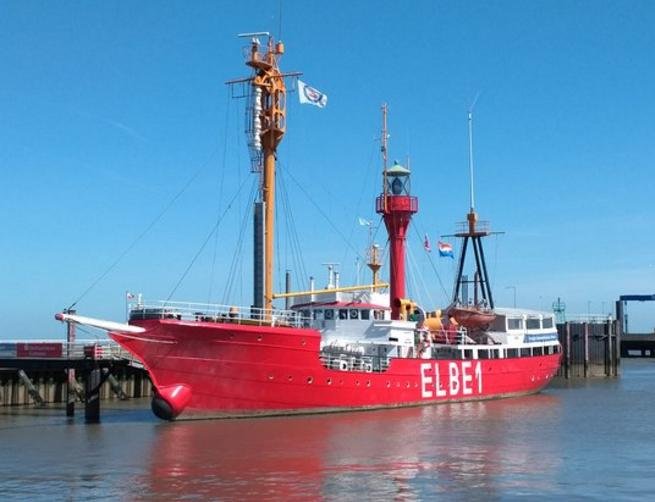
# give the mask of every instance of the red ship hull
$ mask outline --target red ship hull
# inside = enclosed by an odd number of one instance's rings
[[[559,368],[560,354],[528,357],[477,360],[445,359],[391,358],[389,368],[382,372],[344,371],[325,367],[320,360],[320,333],[312,329],[244,325],[208,322],[189,322],[167,319],[135,322],[147,330],[138,336],[111,332],[111,337],[139,358],[147,369],[158,392],[167,389],[185,389],[184,402],[173,416],[184,409],[183,418],[195,415],[226,416],[264,415],[323,412],[353,409],[383,408],[498,398],[536,393],[547,385]]]

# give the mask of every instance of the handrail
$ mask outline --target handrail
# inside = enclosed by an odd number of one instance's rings
[[[238,324],[248,324],[280,326],[301,327],[306,320],[297,311],[278,309],[269,309],[231,305],[198,303],[194,302],[164,301],[158,301],[153,303],[133,303],[128,305],[130,320],[169,319],[216,322],[226,321]]]

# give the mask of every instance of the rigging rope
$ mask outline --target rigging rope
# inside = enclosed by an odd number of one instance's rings
[[[227,280],[221,303],[226,304],[232,293],[232,289],[236,280],[241,263],[243,246],[246,228],[248,228],[247,221],[251,215],[254,208],[254,204],[248,204],[248,209],[243,215],[235,249],[230,266]],[[255,178],[252,183],[248,199],[249,202],[254,200],[257,185],[259,180]],[[245,177],[243,184],[247,179]],[[241,291],[240,297],[243,296]]]
[[[227,104],[226,104],[224,133],[223,153],[221,167],[221,173],[218,190],[218,200],[216,212],[217,219],[220,217],[223,190],[226,167],[226,162],[228,142],[229,121],[230,111],[230,104],[234,101],[230,98],[229,93],[226,92],[226,96]],[[215,266],[216,262],[218,245],[218,237],[219,233],[215,231],[214,238],[212,260],[210,269],[209,280],[208,300],[207,303],[211,303],[211,299],[213,291]]]
[[[168,302],[187,275],[191,268],[206,246],[214,234],[218,229],[221,222],[229,210],[231,209],[232,205],[240,193],[247,179],[245,178],[223,212],[202,244],[200,248],[194,256],[166,299],[166,302]]]
[[[308,193],[305,189],[291,173],[292,172],[288,172],[289,176],[300,189],[310,202],[319,212],[327,222],[337,234],[352,251],[358,256],[362,258],[361,254],[357,250],[347,239],[337,226],[333,223],[329,217],[317,203],[313,199]]]
[[[378,149],[373,148],[371,150],[369,158],[364,171],[365,175],[363,179],[363,184],[362,188],[359,192],[359,198],[355,206],[355,219],[353,220],[355,224],[351,226],[350,233],[348,237],[348,242],[351,241],[356,228],[359,226],[358,220],[360,212],[360,208],[364,195],[367,191],[367,187],[369,187],[369,177],[372,171],[373,162],[373,158]],[[347,247],[343,254],[342,263],[345,263],[348,253],[348,249]],[[359,258],[358,254],[355,258]],[[371,244],[368,242],[367,246]]]
[[[183,186],[153,220],[149,224],[123,251],[114,262],[112,262],[106,270],[96,278],[94,282],[88,287],[83,292],[66,310],[69,310],[76,306],[90,291],[108,275],[137,244],[161,219],[164,215],[182,195],[199,175],[213,157],[218,152],[218,146],[216,146],[209,156]]]
[[[307,281],[308,276],[302,252],[302,248],[293,212],[291,207],[289,194],[285,176],[285,169],[280,169],[280,190],[283,208],[286,218],[285,220],[287,237],[286,241],[291,248],[291,254],[294,268],[296,272],[296,277],[297,283],[308,290]]]
[[[430,253],[427,253],[428,262],[429,262],[436,276],[444,294],[447,300],[448,299],[448,295],[447,291],[437,270]],[[416,225],[411,225],[420,242],[423,242],[423,239],[419,233]]]

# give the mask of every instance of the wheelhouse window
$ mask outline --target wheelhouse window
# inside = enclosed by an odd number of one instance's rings
[[[360,311],[360,318],[363,320],[370,320],[370,310],[366,309]]]
[[[528,318],[526,323],[527,329],[531,330],[532,329],[539,329],[541,328],[541,324],[540,319],[530,318]]]
[[[339,318],[340,320],[344,320],[348,319],[348,309],[339,309]]]
[[[509,330],[513,330],[522,329],[523,327],[523,319],[517,318],[510,318],[508,319],[507,320],[507,327]]]
[[[543,319],[543,328],[552,328],[553,326],[553,318],[549,317]]]

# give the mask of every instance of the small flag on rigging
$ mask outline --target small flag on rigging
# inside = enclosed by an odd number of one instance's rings
[[[427,234],[425,234],[424,241],[424,248],[427,253],[431,252],[431,248],[430,241]]]
[[[301,104],[311,104],[323,108],[327,105],[327,101],[328,99],[326,95],[314,88],[306,84],[300,80],[298,80],[298,90],[299,100]]]
[[[450,257],[454,259],[454,255],[452,245],[448,243],[440,241],[438,243],[439,256],[442,257]]]
[[[364,226],[371,226],[371,221],[369,221],[361,217],[358,217],[358,219],[359,225]]]

